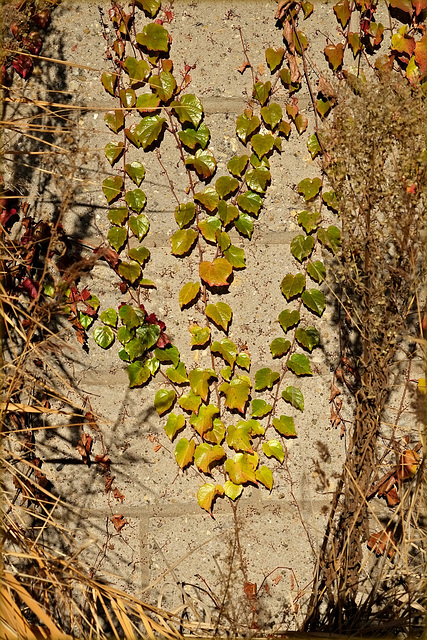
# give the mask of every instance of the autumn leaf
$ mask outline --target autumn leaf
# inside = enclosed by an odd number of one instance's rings
[[[385,529],[372,535],[369,539],[367,543],[368,548],[373,550],[377,555],[383,555],[387,551],[387,555],[391,560],[395,554],[396,548],[396,544],[393,536],[393,532],[389,529]]]
[[[123,515],[113,515],[110,519],[110,520],[114,526],[117,532],[120,532],[121,530],[128,522],[124,517]]]

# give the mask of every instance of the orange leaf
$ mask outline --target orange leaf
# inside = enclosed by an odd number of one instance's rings
[[[115,487],[113,494],[113,495],[116,500],[120,500],[121,503],[123,503],[125,496],[116,488]]]
[[[389,543],[393,544],[395,547],[395,542],[393,536],[393,532],[388,529],[387,530],[383,530],[372,535],[369,539],[367,544],[368,548],[373,550],[377,555],[382,555],[384,554]],[[392,559],[395,553],[395,548],[390,546],[387,553],[388,557]]]
[[[110,519],[115,528],[117,532],[120,532],[121,530],[128,522],[124,517],[123,515],[117,515],[119,514],[112,516]]]
[[[211,286],[228,286],[228,280],[232,272],[232,265],[224,258],[218,258],[211,262],[205,261],[200,263],[199,270],[200,277]]]

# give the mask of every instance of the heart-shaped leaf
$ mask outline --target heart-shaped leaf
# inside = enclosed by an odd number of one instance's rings
[[[218,207],[219,199],[218,194],[214,188],[208,186],[203,193],[199,192],[195,193],[194,198],[195,201],[200,203],[206,209],[210,212],[212,212]]]
[[[318,225],[321,221],[321,215],[317,212],[301,211],[298,216],[298,224],[303,227],[307,234],[316,229]]]
[[[319,114],[322,118],[325,118],[330,111],[333,106],[333,104],[330,100],[321,98],[316,100],[316,109]]]
[[[145,149],[155,142],[158,142],[162,133],[164,124],[167,120],[156,115],[155,115],[153,116],[147,116],[142,119],[135,129],[134,133],[143,149]]]
[[[232,482],[228,480],[223,484],[225,494],[227,497],[234,501],[235,500],[240,496],[243,490],[243,489],[242,485],[237,485]]]
[[[121,276],[133,284],[141,275],[141,268],[139,264],[135,261],[129,262],[121,262],[118,268],[118,272],[120,276]]]
[[[288,386],[282,393],[283,399],[294,407],[302,411],[304,410],[304,400],[303,395],[300,389],[293,386]]]
[[[295,118],[294,122],[297,130],[300,135],[305,131],[308,125],[308,120],[303,114],[299,113]]]
[[[236,191],[239,186],[239,182],[236,178],[232,178],[228,176],[223,176],[217,179],[215,184],[215,188],[220,197],[220,198],[224,199],[231,194]]]
[[[212,513],[212,504],[216,497],[224,495],[224,489],[220,484],[214,485],[210,483],[206,483],[198,490],[197,495],[197,499],[200,507],[207,511],[208,513]]]
[[[241,212],[238,216],[234,221],[234,225],[241,235],[245,236],[251,239],[254,227],[252,219],[247,213]]]
[[[271,174],[269,170],[265,167],[260,167],[246,172],[245,176],[245,180],[248,188],[255,192],[261,193],[261,194],[265,193],[266,187],[271,178]]]
[[[272,409],[272,405],[266,403],[266,401],[262,399],[255,399],[251,401],[252,413],[252,417],[257,418],[262,418],[266,415],[270,413]]]
[[[305,236],[301,234],[292,239],[290,247],[292,255],[301,263],[310,255],[313,249],[314,245],[314,238],[311,236]]]
[[[209,141],[210,136],[210,132],[207,126],[202,122],[197,129],[190,128],[186,128],[178,132],[178,135],[182,143],[189,149],[194,150],[198,147],[205,149]]]
[[[250,436],[250,432],[251,430],[249,425],[243,423],[239,426],[231,425],[228,428],[226,440],[228,446],[236,451],[241,451],[246,452],[253,453],[252,442]]]
[[[109,177],[104,180],[102,184],[103,191],[109,205],[111,202],[119,197],[123,188],[123,179],[119,176],[115,176],[113,177]]]
[[[267,81],[266,83],[259,82],[255,83],[253,90],[253,95],[255,99],[259,101],[262,107],[266,103],[269,97],[271,89],[271,82]]]
[[[147,233],[149,229],[150,224],[148,218],[143,214],[136,216],[131,216],[129,220],[129,227],[140,242],[143,239]]]
[[[141,144],[139,139],[136,133],[137,127],[137,126],[134,122],[129,128],[125,128],[124,130],[126,137],[136,148],[140,148]]]
[[[142,163],[138,161],[133,161],[133,162],[125,164],[125,170],[127,174],[138,187],[140,185],[145,175],[145,169]]]
[[[110,245],[118,252],[119,252],[125,242],[127,238],[127,230],[124,228],[115,226],[110,228],[109,233],[108,231],[107,239]]]
[[[247,165],[249,158],[246,154],[242,156],[235,156],[227,163],[227,167],[230,172],[233,176],[240,177],[245,169]]]
[[[312,159],[316,158],[319,153],[321,153],[322,149],[322,148],[319,141],[318,135],[315,133],[310,136],[309,137],[307,143],[307,147],[311,155]]]
[[[101,326],[94,329],[93,336],[95,341],[98,345],[104,349],[106,349],[112,345],[114,341],[115,337],[112,329],[108,326]]]
[[[427,72],[427,34],[425,34],[415,43],[414,53],[415,61],[418,66],[421,73],[424,74]]]
[[[161,0],[135,0],[135,5],[144,11],[149,17],[154,18],[158,11],[161,5]]]
[[[315,327],[306,327],[305,329],[302,328],[298,328],[295,333],[295,337],[300,344],[311,352],[320,342],[320,337],[319,333]]]
[[[195,216],[195,207],[194,202],[190,202],[185,204],[181,204],[176,208],[175,213],[175,219],[180,228],[182,228],[193,221]]]
[[[105,114],[104,120],[107,125],[114,133],[118,133],[118,132],[124,125],[124,115],[122,110],[113,110],[115,111],[110,111]]]
[[[288,330],[288,329],[296,325],[300,320],[300,315],[297,309],[291,311],[286,309],[280,313],[278,319],[281,326],[285,334]]]
[[[271,73],[274,73],[282,63],[284,57],[284,53],[285,53],[283,48],[274,49],[272,48],[268,48],[265,53],[266,61]]]
[[[131,85],[137,84],[145,81],[149,77],[150,73],[150,68],[148,63],[144,60],[138,60],[135,58],[130,56],[125,59],[123,64],[124,70],[128,73],[130,80]]]
[[[295,429],[294,422],[294,418],[283,415],[281,414],[280,419],[276,418],[273,419],[273,425],[278,432],[282,435],[286,437],[296,437],[297,435]]]
[[[131,88],[127,88],[129,89],[121,89],[119,93],[119,96],[122,104],[125,108],[129,109],[133,107],[135,105],[136,101],[136,96],[135,91]]]
[[[198,367],[193,370],[189,372],[189,379],[191,388],[196,395],[198,395],[206,402],[209,392],[209,379],[217,377],[213,369],[203,369]]]
[[[187,395],[183,395],[179,398],[178,402],[180,406],[186,411],[192,412],[197,415],[201,402],[202,402],[200,396],[196,395],[191,389]]]
[[[194,245],[196,241],[198,236],[197,232],[193,229],[181,229],[176,231],[171,238],[172,251],[173,255],[181,256],[186,254]]]
[[[188,382],[187,372],[186,371],[185,365],[183,362],[179,362],[176,368],[171,367],[166,370],[166,375],[171,382],[175,384],[183,384]]]
[[[232,270],[232,266],[228,260],[224,258],[216,258],[213,262],[205,261],[201,262],[199,266],[199,275],[206,283],[213,287],[218,286],[227,286],[229,277],[231,276]]]
[[[171,104],[181,124],[188,122],[192,124],[197,129],[201,121],[203,114],[203,107],[199,99],[195,95],[189,94],[183,95],[179,101],[175,101]]]
[[[160,98],[156,94],[150,93],[144,93],[137,97],[136,106],[139,113],[144,116],[150,114],[154,114],[159,111]]]
[[[122,305],[119,310],[119,316],[126,328],[130,331],[134,328],[140,326],[144,322],[145,318],[144,312],[140,309],[135,309],[129,305]],[[119,334],[118,336],[119,340],[123,342]],[[125,340],[126,343],[128,340]]]
[[[337,197],[334,191],[330,191],[328,192],[322,192],[322,198],[326,205],[334,211],[338,211],[338,202]]]
[[[107,92],[109,93],[113,96],[115,95],[115,91],[117,84],[118,78],[117,74],[106,72],[102,74],[101,79],[102,84]]]
[[[302,295],[301,298],[305,306],[315,313],[320,316],[322,315],[325,308],[325,299],[324,295],[321,291],[314,289],[309,290],[305,290]]]
[[[318,239],[320,243],[334,253],[336,253],[341,244],[341,234],[340,229],[333,225],[331,225],[326,229],[322,228],[318,230]]]
[[[244,250],[240,248],[230,244],[230,247],[224,251],[224,255],[234,269],[242,269],[246,267]]]
[[[216,169],[216,161],[212,153],[209,149],[199,149],[194,156],[188,156],[185,161],[186,166],[192,167],[196,172],[201,179],[206,179],[212,176]]]
[[[241,115],[237,118],[236,125],[236,134],[245,145],[250,136],[260,128],[261,122],[257,116],[253,116],[249,118],[245,115]]]
[[[218,205],[218,216],[225,227],[238,217],[240,211],[233,205],[229,205],[223,200],[219,200]]]
[[[231,341],[227,338],[224,338],[220,341],[214,341],[211,345],[211,351],[214,353],[219,353],[228,364],[232,367],[236,361],[237,351],[236,345]]]
[[[189,464],[193,462],[193,458],[196,444],[195,444],[194,440],[190,440],[190,441],[185,438],[181,438],[178,442],[175,449],[175,458],[177,462],[181,469],[183,469]]]
[[[202,328],[198,325],[190,325],[189,330],[192,335],[191,346],[203,346],[209,341],[210,337],[210,330],[207,326]]]
[[[256,134],[251,138],[251,143],[252,147],[257,155],[260,159],[272,150],[274,145],[274,138],[272,134]]]
[[[257,217],[261,208],[262,204],[262,200],[259,194],[255,193],[251,191],[245,191],[247,192],[238,195],[237,200],[238,206],[245,211],[254,215]]]
[[[198,282],[192,283],[194,282],[189,282],[182,287],[179,294],[179,304],[181,309],[195,300],[199,293],[200,289],[200,283]]]
[[[273,486],[273,475],[270,469],[266,465],[262,465],[256,472],[255,476],[257,481],[264,485],[267,489],[271,491]]]
[[[224,231],[219,230],[217,231],[216,232],[216,239],[218,246],[221,250],[223,252],[227,250],[231,245],[231,241],[228,233]]]
[[[323,263],[320,261],[315,261],[317,262],[307,264],[307,272],[310,277],[314,280],[319,283],[323,282],[326,276],[326,270]]]
[[[281,290],[288,302],[292,298],[299,295],[303,290],[305,286],[305,275],[300,273],[294,275],[290,274],[286,276],[282,281],[281,286]]]
[[[255,391],[261,391],[267,388],[270,390],[272,389],[274,384],[278,381],[280,377],[279,373],[273,371],[269,368],[262,368],[256,372],[255,377]]]
[[[206,310],[206,315],[218,326],[219,326],[226,332],[228,329],[229,322],[231,321],[232,315],[232,310],[226,303],[222,302],[218,302],[217,304],[211,304],[207,305]]]
[[[150,86],[154,91],[154,92],[162,102],[167,103],[172,97],[174,93],[177,86],[176,80],[173,75],[169,72],[161,71],[159,75],[151,75],[149,82]]]
[[[332,70],[336,71],[341,66],[343,62],[344,52],[344,46],[341,42],[337,45],[329,45],[325,47],[324,52],[326,58],[331,66]]]
[[[219,218],[215,216],[210,216],[206,219],[202,220],[198,223],[198,227],[202,234],[205,239],[209,242],[216,242],[216,235],[217,231],[221,228],[221,222]]]
[[[144,192],[139,189],[134,189],[136,190],[128,191],[125,195],[125,200],[129,207],[134,211],[139,214],[145,206],[146,202],[146,196]]]
[[[283,114],[280,105],[272,103],[268,106],[262,107],[261,111],[261,115],[264,122],[270,129],[274,130],[281,120]]]
[[[172,442],[178,432],[184,428],[185,424],[185,419],[183,415],[178,415],[171,413],[168,417],[167,424],[164,426],[166,434]]]
[[[270,349],[273,358],[281,357],[286,354],[289,350],[291,346],[291,342],[283,338],[280,337],[275,339],[271,342]]]
[[[136,40],[138,44],[152,52],[168,52],[169,46],[169,35],[166,29],[161,25],[153,23],[145,25],[141,33],[136,34]]]
[[[127,368],[127,372],[129,379],[129,386],[132,388],[140,386],[144,384],[148,381],[151,376],[150,370],[148,366],[142,362],[137,360],[129,365]]]
[[[348,0],[339,0],[339,2],[333,6],[333,9],[338,21],[340,22],[342,28],[345,28],[347,25],[351,15],[350,5]]]
[[[200,407],[198,415],[192,414],[190,418],[190,424],[192,425],[199,435],[203,437],[206,432],[211,430],[213,425],[213,416],[217,415],[219,412],[218,408],[214,405],[211,404],[207,405],[203,405]]]
[[[164,348],[160,349],[160,348],[155,349],[155,355],[157,359],[161,362],[171,362],[176,367],[180,360],[179,350],[174,346],[168,343]]]
[[[255,467],[253,463],[253,458],[246,453],[237,453],[232,461],[232,458],[225,461],[225,469],[233,483],[239,485],[244,484],[247,482],[251,482],[257,485],[257,481],[255,475]]]
[[[263,443],[262,446],[264,454],[268,457],[273,457],[277,459],[282,464],[284,460],[284,456],[283,445],[279,440],[273,439]]]
[[[306,355],[302,354],[295,354],[294,352],[288,360],[287,363],[288,368],[294,372],[296,376],[305,375],[313,375],[311,370],[309,361]]]
[[[176,395],[175,391],[173,390],[160,389],[155,395],[154,404],[156,410],[159,416],[162,415],[169,410],[175,401]]]
[[[195,448],[194,461],[199,470],[206,474],[210,474],[212,464],[218,462],[227,456],[224,449],[219,445],[212,446],[206,443],[202,443]]]
[[[150,255],[150,251],[145,247],[141,246],[129,249],[129,257],[137,262],[141,265],[143,265],[145,261],[149,259]]]
[[[249,372],[250,366],[250,355],[244,351],[241,351],[237,356],[236,360],[236,364],[241,368],[245,369]]]
[[[118,326],[117,325],[118,320],[117,313],[113,308],[109,308],[102,312],[100,316],[100,320],[105,324],[114,327]]]
[[[317,196],[321,188],[322,184],[320,179],[316,177],[315,179],[306,178],[299,182],[298,187],[298,192],[303,196],[306,201],[310,200]]]
[[[353,32],[349,32],[348,35],[348,43],[352,51],[353,55],[354,59],[358,53],[362,50],[362,45],[359,33]]]

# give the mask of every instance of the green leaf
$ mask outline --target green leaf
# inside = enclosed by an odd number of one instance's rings
[[[296,310],[283,310],[279,315],[278,319],[280,324],[282,328],[285,333],[287,332],[290,327],[297,325],[300,320],[300,313]]]
[[[84,313],[82,311],[78,311],[78,318],[80,323],[85,330],[89,329],[91,325],[92,325],[94,321],[94,317]]]
[[[252,413],[252,417],[257,418],[262,418],[271,412],[272,408],[272,405],[266,403],[266,401],[262,399],[254,399],[251,403]]]
[[[143,265],[145,261],[149,259],[150,255],[150,251],[145,247],[141,246],[129,249],[129,257],[137,262],[141,265]]]
[[[309,309],[315,313],[320,316],[322,315],[326,305],[325,300],[324,294],[320,291],[315,289],[305,290],[302,295],[301,298],[305,306]]]
[[[189,282],[182,287],[179,294],[179,303],[181,310],[185,306],[193,302],[198,295],[200,290],[200,283],[198,282],[192,283],[194,282]]]
[[[144,324],[136,328],[136,336],[140,341],[144,350],[145,351],[149,349],[156,344],[160,335],[161,331],[159,326],[155,324]]]
[[[158,11],[161,5],[161,0],[135,0],[135,5],[141,9],[149,15],[149,17],[154,18]]]
[[[282,68],[279,74],[279,76],[284,86],[291,94],[299,90],[302,84],[297,80],[296,82],[292,82],[292,78],[291,74],[290,69],[286,68]]]
[[[219,387],[219,391],[225,395],[225,404],[230,410],[237,409],[240,413],[244,414],[245,405],[249,397],[251,386],[249,379],[241,376],[237,376],[229,383],[224,381]]]
[[[256,372],[255,377],[255,391],[261,391],[267,388],[271,390],[274,384],[278,381],[280,377],[279,373],[273,371],[269,368],[262,368]]]
[[[321,153],[322,149],[319,141],[318,136],[315,132],[314,134],[310,135],[307,142],[307,147],[311,155],[312,159],[315,159],[319,153]]]
[[[125,170],[127,174],[138,187],[140,185],[145,175],[145,169],[142,163],[138,161],[133,161],[133,162],[125,164]]]
[[[338,21],[340,22],[342,28],[345,28],[347,25],[351,15],[350,5],[348,0],[339,0],[333,7],[333,9]]]
[[[220,200],[218,204],[218,216],[222,222],[225,227],[231,222],[237,218],[239,214],[239,211],[236,206],[227,204],[224,200]]]
[[[177,84],[173,74],[167,71],[161,71],[159,75],[151,75],[149,82],[150,86],[162,102],[167,103],[172,97],[175,91]]]
[[[209,341],[210,337],[210,331],[209,327],[201,327],[197,325],[192,325],[189,329],[192,336],[191,342],[191,346],[203,346]]]
[[[280,419],[276,418],[273,419],[273,425],[278,432],[282,435],[286,437],[296,437],[297,435],[294,425],[294,421],[293,417],[289,417],[281,414]]]
[[[327,229],[321,228],[318,231],[318,239],[320,243],[334,253],[336,253],[341,244],[341,234],[340,229],[333,225],[330,225]]]
[[[124,149],[123,141],[118,143],[108,143],[105,147],[105,155],[112,167],[114,165],[123,153]]]
[[[102,74],[101,79],[102,84],[107,92],[109,93],[113,96],[115,95],[115,91],[117,84],[118,78],[117,74],[106,72]]]
[[[257,155],[260,159],[272,150],[274,145],[274,138],[272,134],[256,134],[251,138],[251,143],[252,147]]]
[[[212,446],[206,443],[204,443],[197,446],[195,452],[194,457],[194,461],[198,469],[204,473],[208,475],[211,471],[211,465],[221,460],[226,457],[226,453],[224,449],[219,445]]]
[[[215,185],[215,188],[221,198],[225,198],[235,192],[239,186],[239,182],[236,178],[232,178],[228,176],[223,176],[218,178]]]
[[[254,98],[258,100],[262,107],[266,103],[269,97],[271,89],[271,82],[267,81],[266,83],[258,82],[254,84],[253,94]]]
[[[213,262],[205,261],[201,262],[199,266],[199,274],[202,280],[212,287],[221,286],[228,286],[228,280],[232,272],[232,266],[228,260],[224,258],[216,258]],[[207,305],[210,307],[214,305]]]
[[[338,211],[338,204],[337,197],[334,191],[329,191],[327,192],[322,192],[322,198],[326,205],[334,211]]]
[[[217,231],[216,232],[216,239],[218,246],[221,250],[223,252],[231,246],[231,243],[230,238],[228,233],[224,231],[219,230]]]
[[[160,99],[156,94],[148,93],[144,93],[137,97],[136,106],[139,113],[144,116],[149,114],[153,115],[159,111]]]
[[[289,350],[291,346],[291,342],[281,337],[275,339],[271,342],[270,349],[273,358],[280,357],[286,354]]]
[[[362,50],[362,44],[359,33],[352,32],[348,32],[348,43],[352,51],[353,55],[354,59],[358,53]]]
[[[140,361],[136,361],[127,366],[127,372],[129,379],[129,386],[132,388],[140,386],[146,382],[150,378],[151,374],[149,367],[144,363]]]
[[[279,126],[278,132],[279,134],[283,134],[286,138],[290,135],[291,130],[291,126],[289,122],[285,121],[282,121]]]
[[[140,326],[145,320],[145,316],[144,312],[140,309],[134,309],[129,305],[122,305],[119,309],[119,316],[125,326],[129,330],[136,327]]]
[[[181,204],[176,208],[175,213],[175,219],[179,227],[182,228],[193,221],[195,216],[195,207],[194,202],[190,202],[185,204]]]
[[[135,129],[134,134],[139,142],[143,149],[145,149],[154,143],[158,141],[162,133],[164,124],[167,120],[165,118],[161,118],[157,115],[143,117]]]
[[[144,238],[147,233],[149,229],[150,224],[148,218],[143,214],[137,216],[131,216],[129,220],[129,226],[133,233],[138,239],[140,242]]]
[[[198,147],[205,149],[209,141],[210,136],[210,132],[207,126],[202,122],[197,129],[190,128],[186,128],[178,132],[178,135],[182,143],[189,149],[194,150]]]
[[[306,178],[299,182],[298,187],[298,192],[303,196],[306,201],[308,201],[316,197],[320,190],[322,184],[320,179],[316,177],[316,178],[312,179]]]
[[[221,222],[219,218],[215,216],[210,216],[206,219],[202,220],[198,223],[198,227],[202,234],[205,239],[209,242],[216,242],[216,235],[217,231],[221,228]]]
[[[324,52],[326,58],[332,69],[335,71],[341,66],[343,62],[344,52],[344,44],[340,43],[336,45],[331,44],[325,47]]]
[[[138,214],[139,214],[144,207],[146,203],[146,196],[144,192],[139,189],[134,189],[136,190],[128,191],[125,195],[125,200],[129,207]]]
[[[191,388],[194,393],[202,398],[206,402],[209,392],[209,380],[217,377],[213,369],[203,369],[198,367],[190,371],[188,376]]]
[[[176,394],[174,390],[161,389],[156,393],[154,401],[154,406],[159,416],[162,415],[170,409],[174,402],[176,397]]]
[[[305,236],[301,234],[292,239],[290,247],[292,255],[301,263],[308,257],[309,257],[313,249],[314,245],[314,240],[312,236]]]
[[[104,115],[104,120],[107,125],[114,133],[118,133],[118,132],[124,125],[124,115],[122,110],[112,110],[114,111],[109,111]]]
[[[217,304],[211,304],[207,305],[206,309],[206,313],[207,317],[211,319],[216,325],[221,327],[227,333],[229,323],[232,317],[232,310],[227,304],[222,302],[218,302]]]
[[[118,329],[117,336],[118,340],[124,345],[128,342],[133,338],[135,337],[135,335],[134,331],[130,331],[126,326],[123,326]]]
[[[136,132],[137,130],[137,124],[133,123],[129,128],[125,128],[124,131],[127,138],[136,148],[140,148],[141,144]]]
[[[110,228],[107,235],[107,239],[110,245],[118,252],[119,252],[125,242],[127,238],[127,230],[124,228],[115,226]]]
[[[241,235],[243,235],[251,239],[254,227],[252,219],[247,213],[241,212],[238,216],[238,218],[234,220],[234,225]]]
[[[230,245],[230,247],[224,251],[224,255],[234,269],[241,269],[246,266],[245,261],[245,257],[244,250],[233,245]]]
[[[150,51],[155,52],[168,52],[169,46],[169,35],[166,29],[161,25],[153,23],[145,25],[141,33],[136,34],[136,40],[138,44]]]
[[[267,489],[271,490],[273,486],[273,475],[270,469],[266,465],[262,465],[256,472],[255,476],[257,481],[264,485]]]
[[[298,328],[295,333],[295,337],[300,344],[311,352],[320,342],[320,337],[319,333],[315,327],[306,327],[305,329],[302,328]]]
[[[303,10],[304,16],[304,20],[308,18],[310,16],[314,9],[314,7],[312,3],[308,1],[304,1],[306,2],[302,2],[301,6]]]
[[[231,174],[236,177],[240,177],[245,169],[248,163],[249,158],[246,154],[241,156],[235,156],[227,163],[227,167]]]
[[[241,114],[237,119],[236,124],[236,134],[245,145],[250,136],[260,128],[261,122],[257,116],[253,116],[249,118],[245,115]]]
[[[121,102],[124,107],[128,109],[132,108],[135,104],[136,100],[136,96],[135,91],[131,88],[127,88],[129,89],[122,89],[119,91],[119,95]]]
[[[257,217],[260,209],[262,205],[262,199],[258,194],[251,191],[245,191],[247,192],[237,195],[237,203],[239,207],[248,213],[252,213]]]
[[[305,274],[299,273],[295,275],[289,274],[283,279],[281,283],[281,290],[287,301],[296,296],[299,296],[303,290],[305,286]]]
[[[123,188],[123,179],[119,176],[113,176],[105,179],[102,184],[102,188],[105,196],[109,204],[114,200],[118,198]]]
[[[171,382],[175,384],[182,384],[188,382],[187,372],[185,366],[183,362],[179,362],[176,368],[171,367],[166,370],[166,375]]]
[[[287,363],[288,368],[293,371],[294,374],[298,376],[303,375],[313,375],[310,367],[310,363],[306,355],[302,354],[292,354],[288,360]]]
[[[273,457],[283,464],[284,458],[284,453],[282,444],[279,440],[273,439],[262,444],[262,448],[264,453],[267,457]]]
[[[283,115],[280,105],[272,103],[269,105],[261,108],[261,116],[265,124],[272,130],[274,130],[281,120]]]
[[[148,368],[151,374],[151,375],[155,375],[158,370],[160,366],[160,363],[158,359],[154,357],[151,357],[145,361]]]
[[[233,372],[231,367],[229,366],[227,366],[222,369],[221,369],[220,373],[222,377],[225,381],[230,382]]]
[[[225,463],[225,469],[229,476],[231,481],[235,484],[241,485],[247,482],[251,482],[257,485],[255,474],[255,468],[253,462],[253,458],[246,453],[237,453],[234,457],[234,459],[227,459]]]
[[[218,408],[212,404],[207,405],[203,405],[200,407],[198,415],[193,413],[190,418],[190,424],[192,425],[199,435],[203,437],[206,432],[211,430],[213,425],[213,416],[217,415],[219,412]]]
[[[224,490],[222,486],[218,484],[214,485],[210,483],[206,483],[198,490],[197,497],[198,502],[200,507],[210,513],[212,509],[212,504],[214,500],[218,495],[220,496],[224,495]]]
[[[243,490],[243,489],[242,485],[237,485],[232,482],[228,479],[224,484],[224,489],[225,495],[229,498],[234,501],[235,500],[240,496]]]
[[[184,94],[179,101],[175,101],[171,104],[181,124],[188,122],[192,124],[197,129],[201,121],[203,114],[203,107],[199,99],[195,95],[189,94]]]
[[[178,403],[185,411],[194,412],[194,414],[197,414],[201,403],[202,402],[200,396],[196,395],[191,389],[187,395],[183,395],[179,398]]]
[[[303,114],[299,113],[295,118],[294,122],[297,130],[300,135],[305,131],[308,125],[308,120]]]
[[[323,263],[320,261],[316,261],[313,263],[309,262],[307,265],[307,272],[310,277],[314,280],[319,283],[323,282],[326,276],[326,270]]]
[[[319,113],[322,118],[325,118],[332,108],[333,106],[333,102],[328,99],[318,98],[320,99],[317,99],[315,104],[317,112]]]
[[[220,419],[216,418],[213,421],[212,429],[210,429],[204,433],[203,438],[207,441],[214,444],[220,444],[224,440],[225,434],[225,427],[223,423]]]
[[[178,256],[182,256],[186,254],[194,245],[196,241],[198,236],[197,232],[193,229],[181,229],[176,231],[171,238],[172,254]]]
[[[129,262],[121,262],[118,267],[118,272],[120,276],[121,276],[133,284],[141,275],[141,268],[139,264],[135,261]]]
[[[131,362],[144,355],[146,351],[145,347],[139,339],[135,337],[125,344],[123,348],[128,355]]]
[[[116,327],[117,325],[118,320],[117,313],[113,308],[109,308],[102,312],[100,316],[100,320],[106,325],[113,326],[111,327]]]
[[[228,446],[236,451],[242,451],[246,452],[253,453],[252,444],[250,436],[250,426],[246,424],[242,424],[239,426],[229,425],[226,440]]]
[[[293,386],[289,386],[282,392],[282,396],[285,401],[289,403],[294,407],[302,412],[304,409],[304,400],[303,395],[299,388]]]
[[[132,85],[144,82],[148,78],[150,74],[150,68],[148,63],[144,60],[138,60],[135,58],[130,56],[125,59],[123,64],[124,70],[128,73],[130,80],[130,84]]]
[[[93,336],[95,341],[101,348],[106,349],[112,345],[114,341],[115,337],[112,329],[108,326],[101,326],[94,329]]]
[[[298,218],[298,224],[303,227],[307,234],[316,229],[318,225],[321,221],[321,217],[320,213],[316,212],[311,213],[305,210],[299,213]]]
[[[237,351],[236,345],[231,341],[227,338],[223,338],[221,341],[214,341],[211,345],[211,351],[215,353],[219,353],[228,364],[232,367],[236,361]]]
[[[154,353],[157,359],[161,362],[171,362],[175,367],[179,363],[180,357],[178,349],[173,345],[169,344],[162,349],[156,348]]]
[[[190,167],[194,169],[200,178],[205,180],[212,176],[216,169],[216,161],[212,153],[209,149],[200,149],[196,151],[195,156],[188,156],[185,160],[185,165]]]
[[[265,193],[267,185],[271,178],[271,174],[269,170],[265,167],[261,167],[248,171],[245,175],[245,180],[248,187],[250,190],[260,193]]]
[[[244,352],[240,352],[237,356],[236,360],[236,364],[241,368],[245,369],[249,372],[250,366],[250,357],[248,353]]]
[[[284,57],[284,53],[285,53],[283,48],[274,49],[272,48],[268,48],[265,53],[266,61],[271,73],[274,73],[277,69],[282,63]]]
[[[208,186],[203,193],[199,192],[195,193],[194,198],[195,202],[200,202],[209,212],[213,212],[217,207],[219,202],[219,198],[218,194],[214,188]]]
[[[195,444],[194,440],[189,440],[185,438],[181,438],[178,442],[175,449],[175,458],[177,462],[181,469],[183,469],[189,464],[193,462],[193,458],[195,449]]]
[[[168,417],[167,423],[164,428],[167,435],[172,442],[177,433],[185,427],[185,420],[184,416],[171,413]]]

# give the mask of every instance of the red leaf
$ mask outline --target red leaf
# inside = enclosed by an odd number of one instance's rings
[[[388,529],[376,533],[371,536],[367,544],[368,548],[373,550],[377,555],[383,555],[389,542],[395,545],[392,531]],[[388,557],[392,559],[395,553],[395,549],[391,545],[387,553]]]
[[[12,63],[13,67],[22,78],[25,79],[31,74],[33,68],[33,64],[31,58],[23,54],[18,54]]]
[[[427,70],[427,33],[415,44],[414,56],[415,54],[415,60],[423,75]]]
[[[121,530],[128,522],[124,517],[123,515],[115,515],[110,518],[110,519],[115,528],[117,532],[120,532]]]
[[[32,32],[22,40],[22,44],[31,54],[36,55],[40,53],[43,43],[41,38],[38,32]]]
[[[169,344],[171,344],[171,341],[167,335],[162,331],[156,344],[157,347],[159,348],[163,348]]]
[[[38,292],[38,283],[34,283],[30,278],[24,278],[22,282],[22,285],[30,297],[34,299],[37,298]]]
[[[113,495],[116,500],[120,500],[121,503],[123,503],[125,496],[116,488],[115,487],[113,494]]]
[[[111,462],[110,458],[105,454],[101,455],[96,455],[95,458],[95,462],[105,469],[107,471],[109,471]]]
[[[111,476],[109,473],[105,478],[105,493],[109,493],[109,492],[111,489],[112,482],[114,481],[115,477],[116,476]]]
[[[50,10],[48,9],[43,9],[37,13],[32,16],[32,19],[34,23],[38,26],[43,29],[46,29],[49,23],[50,19]]]

